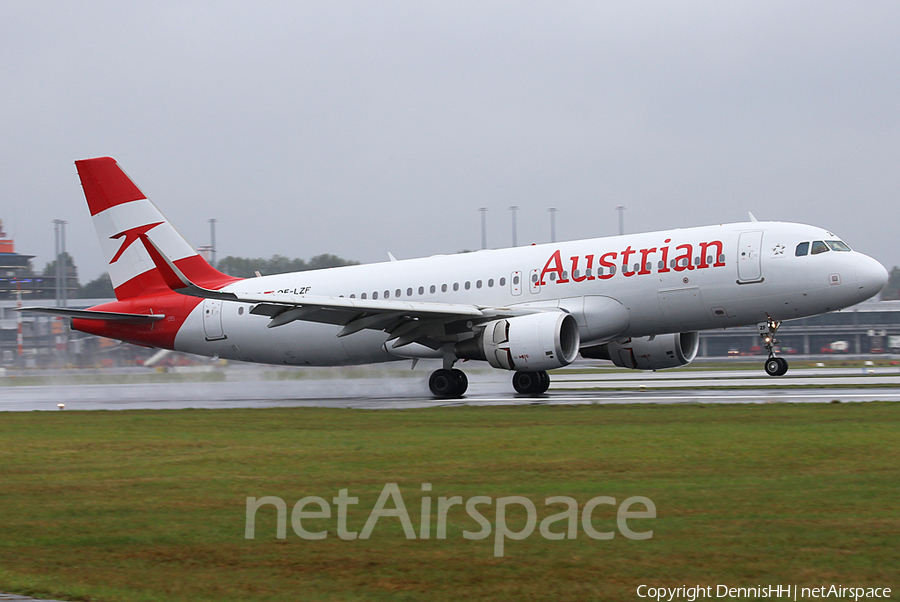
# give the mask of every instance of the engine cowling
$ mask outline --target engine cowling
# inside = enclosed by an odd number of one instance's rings
[[[699,347],[699,334],[695,332],[687,332],[627,339],[620,341],[613,341],[599,346],[582,349],[581,353],[584,358],[610,360],[617,366],[625,368],[643,370],[654,370],[677,367],[687,365],[696,357]]]
[[[494,368],[519,371],[539,371],[562,367],[572,363],[577,357],[580,341],[577,322],[573,316],[564,312],[544,312],[489,322],[482,331],[473,338],[458,343],[454,349],[458,358],[486,360]]]

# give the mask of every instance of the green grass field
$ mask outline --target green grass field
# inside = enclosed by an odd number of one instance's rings
[[[0,415],[0,590],[76,600],[143,601],[306,600],[637,600],[636,586],[795,584],[888,587],[900,592],[900,403],[857,404],[612,406],[465,408],[394,411],[306,409],[11,413]],[[436,505],[438,497],[523,496],[535,502],[538,522],[565,507],[544,505],[547,496],[571,496],[581,509],[590,498],[645,496],[655,504],[657,517],[629,520],[634,531],[653,530],[651,540],[629,540],[618,531],[614,506],[599,505],[593,515],[593,529],[616,533],[611,541],[588,538],[579,519],[576,539],[549,541],[537,532],[522,541],[506,540],[502,558],[493,556],[494,537],[469,541],[462,533],[481,528],[459,505],[449,510],[446,539],[435,539]],[[270,506],[258,511],[255,540],[244,539],[246,497],[278,496],[291,508],[303,496],[319,496],[331,502],[342,488],[360,500],[348,510],[347,529],[360,532],[385,483],[397,483],[417,533],[422,495],[432,496],[430,539],[407,539],[398,518],[380,518],[369,539],[340,540],[335,519],[304,519],[303,528],[328,531],[323,541],[297,537],[288,518],[286,539],[276,539],[276,510]],[[510,507],[506,524],[518,531],[526,522],[524,508]],[[493,523],[494,504],[479,509]],[[566,531],[562,521],[552,531]]]

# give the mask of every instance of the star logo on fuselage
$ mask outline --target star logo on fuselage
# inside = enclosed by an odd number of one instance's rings
[[[134,227],[111,236],[110,239],[119,239],[124,237],[122,244],[110,262],[111,265],[118,260],[129,246],[142,237],[146,235],[148,231],[163,223],[162,222],[153,223]]]
[[[781,244],[779,244],[772,248],[774,249],[773,250],[775,255],[782,255],[784,254],[785,246]]]

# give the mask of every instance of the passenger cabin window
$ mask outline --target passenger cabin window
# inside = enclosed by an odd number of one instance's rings
[[[813,241],[812,246],[811,254],[814,255],[823,253],[829,250],[828,246],[822,241]]]
[[[809,242],[802,242],[797,245],[795,253],[795,256],[806,256],[809,251]]]

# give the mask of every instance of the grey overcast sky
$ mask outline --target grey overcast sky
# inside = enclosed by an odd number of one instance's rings
[[[53,257],[53,218],[68,220],[67,241],[84,283],[106,270],[72,162],[81,158],[112,155],[195,247],[209,243],[208,218],[217,218],[218,257],[334,254],[364,262],[446,253],[481,247],[479,207],[487,207],[488,247],[511,245],[510,205],[518,205],[519,244],[549,241],[549,207],[556,207],[558,240],[617,234],[616,205],[624,205],[627,232],[746,220],[748,210],[762,220],[798,221],[830,228],[851,245],[890,266],[900,264],[897,215],[900,157],[900,1],[485,2],[0,2],[0,217],[22,253],[34,255],[37,270]]]

